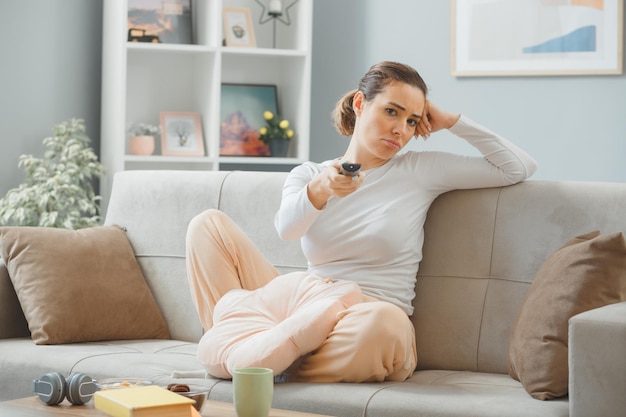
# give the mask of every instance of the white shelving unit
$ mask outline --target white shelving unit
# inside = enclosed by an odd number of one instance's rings
[[[273,23],[259,24],[262,8],[253,0],[192,0],[193,45],[127,42],[127,0],[104,0],[101,132],[101,160],[106,170],[101,182],[102,207],[104,212],[110,193],[113,175],[118,171],[137,169],[177,169],[210,170],[228,169],[229,165],[257,167],[261,165],[293,166],[309,159],[310,101],[312,18],[312,0],[299,0],[289,10],[291,25],[285,25],[279,22],[276,26],[276,48],[273,48]],[[221,83],[262,84],[277,85],[278,101],[281,115],[290,120],[297,134],[290,142],[288,158],[219,156]],[[201,116],[205,150],[205,156],[199,157],[164,156],[160,154],[160,139],[156,141],[156,150],[152,156],[132,156],[129,151],[127,128],[131,123],[142,122],[158,125],[161,111],[176,112],[198,112]],[[256,38],[256,48],[223,46],[222,11],[224,7],[246,7],[250,9]],[[292,0],[282,0],[285,8]]]

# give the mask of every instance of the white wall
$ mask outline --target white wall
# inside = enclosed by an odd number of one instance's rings
[[[384,60],[395,60],[410,64],[420,72],[431,89],[430,99],[449,110],[463,113],[507,137],[532,154],[539,161],[539,169],[534,179],[626,182],[626,75],[456,78],[450,75],[450,1],[380,0],[314,0],[314,21],[311,159],[319,161],[341,155],[347,142],[335,133],[328,116],[336,100],[347,90],[356,88],[359,79],[371,64]],[[449,134],[432,135],[426,144],[422,141],[412,143],[420,149],[440,149],[471,154],[474,150]]]

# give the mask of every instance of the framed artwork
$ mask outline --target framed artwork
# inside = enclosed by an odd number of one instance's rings
[[[128,13],[127,18],[128,42],[136,42],[192,44],[192,31],[191,0],[128,0]]]
[[[259,139],[259,129],[265,125],[264,112],[268,110],[275,114],[278,114],[277,91],[276,85],[234,84],[221,84],[221,111],[220,118],[221,122],[220,137],[220,155],[227,156],[269,156],[269,150],[267,145]]]
[[[161,129],[162,155],[187,156],[204,156],[204,144],[200,118],[199,113],[187,112],[160,112]]]
[[[451,74],[458,76],[580,75],[589,74],[622,74],[623,48],[623,0],[452,0],[452,58]]]
[[[256,47],[256,42],[254,32],[254,28],[252,23],[250,9],[248,8],[235,8],[225,7],[223,10],[223,21],[225,40],[225,46],[252,47]]]

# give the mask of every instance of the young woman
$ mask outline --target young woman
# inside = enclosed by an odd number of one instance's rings
[[[437,196],[449,190],[511,185],[526,179],[534,173],[536,166],[534,159],[507,140],[461,115],[442,110],[427,99],[427,87],[418,73],[409,66],[394,62],[382,62],[371,67],[361,80],[357,89],[345,95],[338,103],[334,114],[338,132],[351,138],[345,154],[337,159],[320,163],[307,162],[293,169],[285,181],[281,204],[275,218],[275,226],[282,239],[299,239],[309,265],[308,271],[324,279],[357,282],[366,300],[345,310],[321,347],[301,358],[291,369],[289,381],[358,382],[391,380],[400,381],[411,376],[417,363],[414,329],[410,321],[417,271],[422,254],[423,228],[429,206]],[[187,241],[188,274],[193,295],[203,326],[211,328],[213,308],[222,295],[234,288],[257,289],[280,274],[258,251],[236,225],[221,212],[210,210],[197,216],[190,225]],[[400,152],[413,137],[429,138],[431,134],[445,128],[482,152],[483,157],[470,157],[441,152]],[[361,172],[355,176],[343,175],[341,167],[342,162],[361,163]]]

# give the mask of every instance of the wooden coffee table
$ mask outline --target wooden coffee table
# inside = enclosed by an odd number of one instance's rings
[[[88,404],[81,406],[75,406],[66,401],[56,406],[47,406],[36,396],[13,400],[0,402],[0,416],[15,417],[44,417],[65,416],[88,417],[105,417],[107,414],[93,408],[93,403],[91,400]],[[201,413],[203,417],[237,417],[233,406],[231,403],[206,400]],[[330,417],[315,414],[284,410],[272,409],[270,412],[270,417]]]

